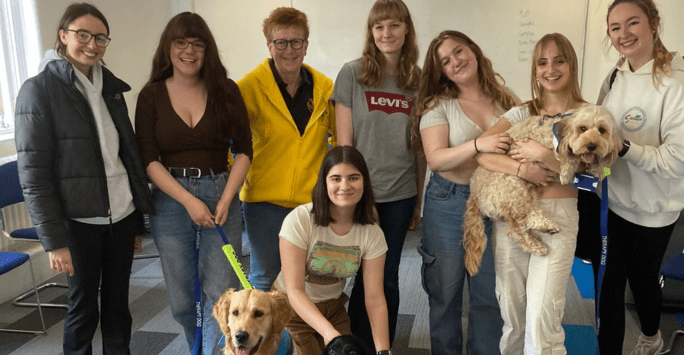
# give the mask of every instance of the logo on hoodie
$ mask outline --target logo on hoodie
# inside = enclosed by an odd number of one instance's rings
[[[388,114],[399,113],[403,113],[407,115],[410,115],[412,108],[412,99],[404,95],[382,92],[365,91],[365,94],[369,111],[370,112],[377,110]]]
[[[633,132],[639,131],[645,125],[647,120],[647,116],[644,110],[638,107],[632,107],[625,112],[622,116],[621,121],[622,126],[626,131]]]

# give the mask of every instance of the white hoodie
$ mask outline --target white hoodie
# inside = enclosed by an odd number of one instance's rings
[[[662,227],[675,223],[684,207],[684,60],[679,53],[675,53],[670,74],[659,76],[660,84],[655,88],[652,78],[653,61],[647,63],[633,73],[630,69],[628,62],[624,60],[619,61],[616,67],[618,71],[611,89],[609,83],[612,69],[602,87],[598,102],[611,112],[624,139],[630,141],[631,146],[626,155],[618,160],[612,168],[612,173],[608,178],[610,209],[623,218],[638,225],[649,227]]]

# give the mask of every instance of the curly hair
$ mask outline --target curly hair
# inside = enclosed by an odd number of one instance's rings
[[[323,226],[327,226],[331,223],[335,222],[330,213],[330,205],[331,201],[328,194],[327,183],[327,177],[331,169],[335,166],[342,163],[348,164],[354,167],[361,173],[363,180],[363,195],[356,205],[353,217],[353,223],[358,224],[374,224],[378,223],[378,219],[374,209],[375,204],[370,179],[370,174],[362,154],[355,148],[351,146],[336,146],[329,151],[323,159],[316,183],[312,192],[312,197],[313,207],[311,212],[316,225]]]
[[[652,55],[654,59],[653,65],[652,76],[653,83],[656,88],[660,84],[659,75],[669,75],[671,70],[671,63],[675,55],[668,51],[662,42],[660,37],[661,25],[659,12],[653,0],[615,0],[609,5],[606,20],[607,24],[611,12],[618,4],[629,3],[639,7],[646,16],[653,33],[653,40],[654,42]],[[609,34],[609,28],[607,28],[607,34]]]
[[[372,7],[367,20],[365,45],[362,53],[363,67],[358,80],[359,84],[366,87],[380,87],[384,78],[383,74],[386,64],[386,60],[383,54],[377,47],[374,41],[372,29],[375,24],[388,19],[392,19],[405,23],[407,32],[398,63],[397,86],[405,90],[414,90],[418,88],[420,77],[420,70],[417,64],[419,51],[417,43],[416,34],[409,10],[402,0],[377,0]]]
[[[411,133],[414,149],[420,149],[422,145],[419,126],[423,114],[437,106],[440,99],[458,98],[461,89],[443,73],[441,62],[437,52],[439,48],[447,39],[451,39],[468,47],[475,55],[478,67],[478,80],[481,90],[505,111],[517,105],[516,99],[505,87],[505,82],[501,75],[494,71],[491,62],[484,54],[478,45],[466,35],[459,31],[447,30],[442,32],[430,42],[423,65],[423,70],[418,91],[415,110],[411,120]]]
[[[189,12],[183,12],[173,17],[166,26],[162,34],[157,48],[153,58],[151,74],[146,86],[158,82],[163,81],[173,76],[174,70],[170,55],[171,48],[175,39],[182,38],[197,38],[207,45],[204,54],[203,64],[199,72],[199,78],[204,84],[208,94],[207,101],[207,109],[217,114],[221,115],[239,110],[245,110],[241,95],[236,85],[230,83],[228,78],[227,71],[221,61],[215,40],[207,24],[200,15]],[[239,131],[239,123],[235,122],[229,127],[223,127],[223,120],[218,120],[220,125],[217,129],[232,136],[233,132]]]
[[[272,39],[273,30],[274,31],[280,28],[285,28],[292,27],[302,29],[304,33],[304,39],[308,41],[309,31],[307,16],[301,11],[291,7],[278,7],[271,12],[269,16],[263,22],[263,32],[268,44]]]
[[[103,14],[94,5],[87,3],[74,3],[68,6],[60,20],[57,30],[57,38],[55,44],[55,51],[58,56],[63,59],[67,59],[66,50],[66,44],[62,43],[59,33],[60,31],[67,30],[71,23],[82,16],[89,15],[93,16],[102,21],[107,31],[107,37],[110,32],[108,22]],[[104,61],[100,60],[100,63],[104,65]]]
[[[567,88],[569,91],[565,98],[565,108],[576,108],[577,103],[584,103],[581,94],[578,77],[579,77],[578,60],[574,49],[570,41],[564,35],[557,33],[545,34],[536,44],[534,48],[531,63],[531,83],[532,99],[524,104],[528,106],[531,115],[539,115],[541,107],[545,106],[545,90],[536,79],[536,66],[543,54],[545,47],[550,43],[555,43],[561,57],[568,62],[570,71],[569,84]]]

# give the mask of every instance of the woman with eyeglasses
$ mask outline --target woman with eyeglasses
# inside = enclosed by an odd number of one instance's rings
[[[384,290],[389,312],[390,341],[394,339],[399,307],[399,267],[404,241],[410,225],[420,221],[420,216],[425,166],[422,150],[415,157],[411,144],[409,128],[414,96],[419,85],[420,69],[417,65],[418,53],[416,34],[408,8],[401,0],[377,0],[371,8],[366,25],[365,44],[361,58],[345,64],[336,78],[334,95],[339,145],[353,145],[362,153],[368,164],[380,225],[388,245],[384,276]],[[364,338],[368,345],[373,345],[370,324],[364,302],[364,289],[363,272],[356,278],[350,298],[349,309],[353,333]]]
[[[306,14],[289,6],[274,9],[263,23],[263,31],[271,58],[266,59],[237,82],[243,96],[249,116],[253,139],[254,159],[240,194],[247,233],[250,240],[250,281],[257,289],[269,291],[282,268],[279,250],[279,234],[283,220],[297,206],[311,202],[311,193],[317,178],[317,172],[330,145],[336,146],[334,112],[330,99],[333,89],[332,80],[303,62],[308,48],[309,27]]]
[[[69,309],[64,322],[63,354],[86,354],[92,352],[92,340],[99,323],[102,335],[102,352],[109,354],[129,354],[132,320],[128,305],[129,284],[134,248],[140,249],[136,236],[144,233],[142,213],[155,213],[123,95],[130,87],[104,67],[102,59],[110,42],[108,22],[102,13],[91,4],[79,3],[68,6],[57,29],[56,52],[61,59],[50,61],[42,72],[24,83],[17,98],[15,139],[18,156],[19,176],[29,212],[43,246],[48,251],[51,269],[67,274],[69,289]]]
[[[222,226],[230,242],[240,251],[242,225],[237,192],[244,179],[252,158],[251,135],[245,107],[237,86],[227,75],[226,69],[221,63],[216,43],[205,21],[197,14],[185,12],[172,17],[164,30],[152,62],[152,70],[149,80],[139,95],[136,110],[136,132],[143,164],[150,179],[154,184],[153,195],[157,215],[150,218],[150,229],[160,255],[170,306],[174,319],[183,326],[187,342],[193,354],[212,354],[222,333],[212,314],[213,305],[228,288],[240,288],[240,283],[222,250],[224,243],[215,225]],[[196,301],[202,301],[201,326],[197,328]],[[231,168],[227,163],[231,140],[236,154]],[[195,295],[195,278],[199,279],[201,294]]]

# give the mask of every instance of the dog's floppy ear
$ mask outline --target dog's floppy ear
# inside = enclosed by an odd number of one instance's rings
[[[572,133],[572,126],[570,123],[570,121],[573,116],[565,119],[560,120],[554,124],[554,133],[558,140],[558,146],[556,152],[561,155],[572,155],[572,150],[570,147],[570,141],[569,137]]]
[[[272,296],[272,302],[273,324],[274,332],[279,333],[285,328],[285,326],[292,316],[294,311],[291,307],[287,296],[280,292],[274,290],[268,293]]]
[[[231,298],[235,291],[235,289],[231,288],[222,295],[219,299],[214,305],[212,313],[214,317],[217,321],[222,331],[226,336],[230,336],[230,329],[228,325],[228,320]]]

